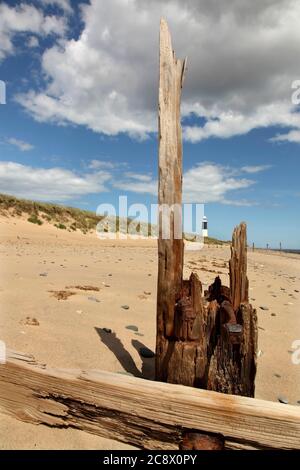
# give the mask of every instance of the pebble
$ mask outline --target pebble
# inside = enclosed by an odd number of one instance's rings
[[[45,277],[49,274],[47,273],[40,273],[39,276],[41,276]]]
[[[149,291],[144,291],[144,294],[147,295],[151,295],[151,292]]]
[[[144,336],[144,334],[137,332],[135,332],[135,335],[142,337]]]
[[[258,329],[265,331],[265,328],[258,326]]]
[[[257,352],[257,357],[258,357],[262,356],[263,352],[264,351],[260,350]]]
[[[280,375],[276,373],[274,373],[274,376],[277,378],[281,378],[281,375]]]
[[[147,358],[153,358],[155,356],[154,352],[153,352],[149,349],[145,347],[143,347],[139,349],[139,352],[142,357]]]
[[[137,332],[138,331],[138,327],[134,325],[127,325],[126,328],[127,329]]]
[[[299,290],[295,289],[294,292],[299,293]]]
[[[287,398],[283,396],[279,396],[278,399],[279,402],[284,404],[288,404],[289,402]]]
[[[103,328],[103,331],[109,334],[110,333],[113,331],[109,328],[105,328],[107,327]]]
[[[271,313],[271,316],[276,316],[276,314],[275,313]]]
[[[88,297],[88,300],[96,302],[98,302],[99,304],[100,300],[94,297]]]
[[[297,404],[300,405],[300,400],[299,401],[298,399]]]
[[[261,306],[259,307],[261,310],[265,310],[265,311],[269,310],[269,308],[265,306]]]
[[[120,307],[126,310],[130,309],[129,308],[129,306],[127,305],[123,305]]]

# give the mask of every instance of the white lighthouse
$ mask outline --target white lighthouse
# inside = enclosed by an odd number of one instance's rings
[[[208,235],[208,226],[207,217],[205,216],[203,216],[202,225],[202,235],[203,237],[207,237]]]

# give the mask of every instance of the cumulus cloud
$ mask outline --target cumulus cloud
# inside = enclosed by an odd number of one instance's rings
[[[22,140],[21,140],[14,138],[8,138],[7,141],[7,143],[16,147],[20,150],[23,151],[29,151],[33,149],[34,149],[34,145],[31,144]]]
[[[300,143],[300,130],[293,130],[289,132],[284,134],[279,134],[274,137],[270,139],[270,141],[277,142],[284,142],[284,141],[296,143]]]
[[[45,51],[42,61],[42,68],[48,79],[47,87],[18,97],[19,101],[38,121],[68,122],[83,125],[97,132],[113,135],[124,132],[132,136],[142,138],[156,129],[158,50],[158,30],[160,17],[165,16],[172,32],[174,46],[179,57],[188,56],[188,70],[184,89],[182,110],[184,115],[204,118],[204,125],[184,126],[184,136],[187,141],[196,142],[210,137],[227,138],[246,133],[258,127],[279,126],[300,129],[300,119],[296,107],[291,104],[291,84],[299,75],[297,58],[300,45],[300,31],[298,20],[300,13],[300,2],[296,0],[229,0],[225,2],[214,0],[114,0],[106,2],[91,0],[90,4],[81,5],[83,28],[79,38],[60,40],[59,44]]]
[[[119,190],[126,193],[148,194],[157,197],[158,181],[151,174],[135,173],[130,171],[123,173],[118,166],[113,167],[93,165],[81,174],[76,172],[57,167],[53,168],[37,168],[13,162],[0,162],[0,192],[13,194],[17,196],[48,201],[66,201],[73,198],[79,198],[84,195]],[[239,190],[245,190],[254,185],[255,181],[242,176],[246,170],[227,167],[210,162],[205,162],[188,169],[183,176],[183,201],[191,203],[218,203],[242,206],[249,206],[257,203],[239,197]]]
[[[34,33],[41,36],[45,36],[50,34],[54,34],[58,36],[64,35],[66,31],[66,22],[64,16],[44,15],[43,11],[40,10],[34,6],[25,3],[12,7],[4,3],[0,3],[0,61],[4,59],[7,55],[14,53],[14,48],[13,39],[16,34],[23,33]],[[33,38],[28,41],[33,41]]]
[[[246,189],[255,184],[255,181],[238,176],[239,172],[235,169],[218,165],[214,163],[204,162],[186,171],[183,176],[183,201],[193,203],[204,203],[215,202],[236,205],[251,205],[254,203],[244,200],[231,200],[227,197],[231,193],[241,189]],[[124,178],[114,182],[114,187],[125,191],[155,195],[157,195],[158,184],[157,180],[152,179],[149,175],[127,173]]]
[[[42,168],[35,168],[17,163],[13,162],[0,162],[0,192],[36,200],[61,202],[80,197],[87,194],[103,192],[107,190],[105,183],[110,179],[111,175],[107,172],[103,171],[99,171],[92,173],[88,173],[82,176],[72,171],[60,168],[52,168],[48,169]]]

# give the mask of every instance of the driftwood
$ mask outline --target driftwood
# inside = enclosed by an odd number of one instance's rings
[[[172,48],[170,34],[166,24],[162,19],[160,31],[160,72],[159,95],[159,204],[160,208],[158,254],[157,328],[156,359],[156,379],[159,380],[228,393],[254,397],[254,382],[256,371],[257,325],[256,313],[248,301],[246,223],[234,229],[229,267],[230,288],[221,285],[221,280],[217,277],[207,293],[203,296],[201,283],[196,274],[192,273],[189,280],[183,280],[183,240],[179,233],[182,191],[182,153],[180,115],[180,100],[185,68],[185,63],[175,58]],[[171,227],[168,237],[164,236],[166,232],[165,226]],[[167,205],[170,209],[169,213],[162,211]]]
[[[62,428],[75,428],[104,437],[113,439],[146,449],[189,449],[199,445],[199,441],[206,448],[219,448],[222,441],[226,449],[300,449],[300,409],[293,406],[245,397],[229,395],[178,385],[148,381],[143,379],[106,372],[52,369],[37,365],[32,357],[12,352],[8,356],[6,364],[0,364],[0,411],[24,422]],[[210,436],[209,441],[202,433]]]

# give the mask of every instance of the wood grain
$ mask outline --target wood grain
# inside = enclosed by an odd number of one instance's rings
[[[172,48],[171,38],[166,21],[162,19],[160,23],[159,87],[159,186],[158,191],[159,213],[158,262],[157,326],[156,361],[156,376],[158,380],[166,380],[166,368],[165,360],[168,350],[168,339],[174,335],[174,314],[175,304],[180,297],[182,283],[183,261],[183,247],[181,214],[182,192],[182,142],[180,118],[180,100],[186,62],[176,58]]]
[[[190,431],[223,435],[226,449],[300,449],[300,409],[292,406],[244,397],[229,395],[177,385],[150,381],[101,371],[59,370],[37,365],[32,357],[11,352],[6,363],[0,365],[0,411],[26,422],[64,428],[70,427],[108,438],[131,444],[143,449],[179,449],[184,433]]]

